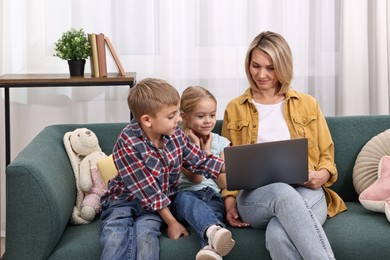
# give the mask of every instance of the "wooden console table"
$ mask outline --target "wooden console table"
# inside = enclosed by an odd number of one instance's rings
[[[98,86],[127,86],[132,87],[136,81],[136,73],[132,72],[133,73],[128,73],[124,76],[119,76],[116,74],[110,74],[106,77],[93,77],[89,74],[87,74],[83,77],[70,77],[69,74],[7,74],[0,76],[0,88],[4,88],[5,125],[6,160],[6,167],[10,162],[11,145],[10,142],[10,99],[9,92],[11,88],[23,88],[46,87],[64,87],[87,86],[91,87]]]

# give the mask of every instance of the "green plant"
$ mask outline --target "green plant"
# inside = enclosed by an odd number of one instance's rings
[[[90,55],[90,45],[86,34],[83,29],[77,30],[72,28],[68,31],[63,33],[62,35],[55,44],[55,54],[53,55],[65,60],[83,60],[87,59]]]

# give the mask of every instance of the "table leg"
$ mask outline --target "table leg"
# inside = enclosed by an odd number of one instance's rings
[[[4,89],[5,98],[4,103],[5,101],[5,138],[6,158],[6,167],[10,162],[10,155],[11,151],[10,146],[10,105],[9,88],[6,86]]]

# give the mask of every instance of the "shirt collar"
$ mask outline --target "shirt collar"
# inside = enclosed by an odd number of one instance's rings
[[[240,104],[244,104],[246,102],[251,102],[252,98],[251,93],[251,91],[249,87],[241,96],[239,100],[239,101]],[[289,100],[291,98],[295,98],[299,99],[299,97],[295,91],[292,89],[290,87],[286,94],[286,100]]]
[[[143,138],[145,135],[141,127],[140,126],[138,121],[134,118],[133,118],[130,123],[129,127],[132,131],[135,137],[139,138]]]

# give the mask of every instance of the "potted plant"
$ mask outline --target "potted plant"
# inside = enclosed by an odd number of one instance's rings
[[[90,45],[86,33],[81,29],[77,30],[72,28],[68,31],[64,32],[55,44],[55,52],[54,56],[56,56],[60,58],[68,61],[70,73],[71,76],[83,76],[84,74],[85,61],[90,55]]]

